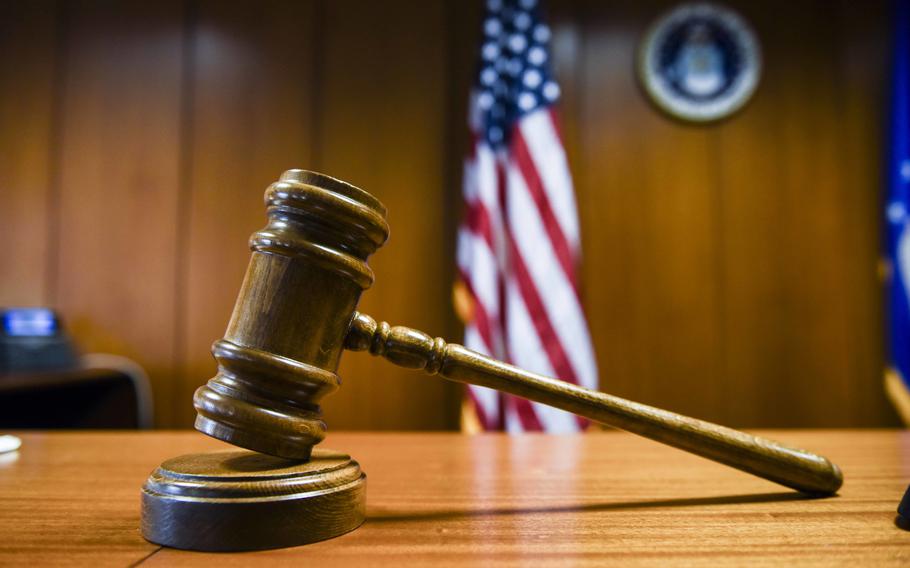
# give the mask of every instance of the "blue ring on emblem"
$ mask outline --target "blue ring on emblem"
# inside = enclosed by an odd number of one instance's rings
[[[658,18],[645,35],[639,48],[638,61],[639,80],[653,102],[661,109],[674,117],[693,122],[710,122],[730,115],[739,109],[749,100],[758,84],[762,64],[760,46],[752,29],[738,14],[727,8],[705,3],[682,4]]]

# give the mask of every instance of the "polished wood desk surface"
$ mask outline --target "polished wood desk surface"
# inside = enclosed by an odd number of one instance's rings
[[[363,527],[336,539],[302,547],[241,554],[199,553],[166,549],[146,542],[139,534],[139,490],[146,477],[164,459],[184,453],[229,447],[195,432],[107,433],[25,433],[19,454],[0,456],[0,565],[42,566],[55,564],[173,566],[217,564],[221,567],[284,564],[372,566],[492,564],[623,565],[793,565],[910,566],[910,534],[895,526],[896,507],[910,480],[910,431],[764,431],[763,435],[827,455],[844,469],[846,483],[837,498],[809,499],[771,483],[625,433],[597,432],[581,436],[466,436],[450,433],[331,433],[324,446],[350,452],[368,474],[368,517]]]

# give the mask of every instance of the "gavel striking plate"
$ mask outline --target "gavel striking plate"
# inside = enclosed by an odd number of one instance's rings
[[[340,386],[337,370],[342,350],[367,351],[397,364],[460,382],[488,387],[552,406],[719,462],[805,493],[833,495],[843,483],[840,469],[824,457],[748,434],[532,373],[407,327],[393,327],[356,311],[359,297],[374,281],[367,260],[388,238],[385,206],[366,191],[323,174],[290,169],[265,191],[268,225],[251,236],[252,257],[226,333],[212,348],[218,374],[195,392],[196,430],[248,450],[192,454],[167,460],[151,474],[142,491],[142,534],[148,540],[170,547],[200,550],[247,550],[299,545],[334,537],[357,528],[365,518],[365,476],[356,462],[344,453],[314,448],[326,436],[319,401]]]

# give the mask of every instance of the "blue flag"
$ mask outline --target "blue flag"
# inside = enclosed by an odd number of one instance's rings
[[[886,206],[887,228],[887,250],[890,267],[888,283],[888,322],[889,330],[888,369],[886,373],[886,389],[905,423],[910,425],[910,301],[908,295],[910,291],[910,0],[895,0],[893,49],[890,136],[890,153],[888,165],[888,194]]]

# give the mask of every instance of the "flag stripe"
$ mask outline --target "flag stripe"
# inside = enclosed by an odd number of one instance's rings
[[[571,248],[574,256],[578,253],[579,231],[577,208],[566,156],[553,122],[551,113],[544,111],[537,111],[526,116],[519,124],[519,129],[522,139],[526,142],[529,153],[542,181],[542,187]]]
[[[509,251],[514,271],[515,281],[523,299],[528,308],[531,322],[539,337],[542,345],[549,358],[552,367],[558,378],[577,384],[578,381],[564,349],[547,315],[540,297],[523,260],[513,237],[508,235]]]
[[[521,0],[505,0],[487,3],[479,70],[469,102],[468,122],[472,142],[464,167],[464,217],[457,236],[457,272],[473,305],[471,310],[462,309],[458,312],[466,318],[465,345],[536,372],[596,389],[597,368],[579,293],[580,285],[576,269],[580,255],[580,232],[577,207],[568,164],[553,106],[560,93],[549,68],[548,41],[550,30],[541,19],[538,4]],[[571,414],[520,398],[469,386],[470,401],[482,408],[484,428],[504,428],[510,432],[539,431],[576,432],[588,424]]]
[[[493,334],[493,324],[485,305],[477,294],[475,288],[473,287],[471,278],[462,271],[460,271],[460,276],[474,303],[472,307],[472,320],[471,324],[476,330],[487,348],[482,352],[493,355],[496,343]]]
[[[513,363],[523,368],[531,369],[540,374],[558,377],[542,344],[531,317],[517,284],[513,278],[509,287],[509,308],[510,317],[509,326],[510,354]],[[582,424],[576,416],[541,404],[532,403],[531,407],[538,416],[546,431],[562,433],[575,431]]]
[[[483,387],[469,385],[468,393],[477,411],[477,416],[484,429],[494,429],[500,427],[499,393],[495,390]],[[475,326],[469,325],[465,331],[465,345],[470,349],[486,354],[490,354],[489,347],[478,334]]]
[[[513,399],[513,407],[517,413],[524,431],[542,431],[543,427],[539,418],[531,404],[531,402],[523,398],[509,395],[505,395]]]
[[[574,288],[561,271],[552,246],[542,227],[542,222],[532,201],[523,178],[515,167],[510,168],[509,197],[505,214],[508,221],[507,239],[509,248],[514,246],[516,258],[511,260],[516,264],[519,257],[526,272],[524,285],[531,289],[545,282],[545,298],[535,303],[529,302],[531,313],[540,308],[540,314],[534,314],[535,319],[550,321],[549,329],[553,331],[552,336],[547,336],[543,344],[553,341],[560,347],[573,346],[566,356],[566,361],[571,361],[572,374],[580,384],[591,387],[596,381],[596,367],[586,323],[579,299]],[[553,368],[559,373],[568,372],[555,363]]]
[[[513,139],[514,159],[526,183],[527,188],[538,210],[545,230],[551,242],[558,260],[566,277],[577,292],[577,284],[575,276],[573,253],[554,213],[530,154],[524,139],[520,134],[520,129],[516,129],[516,134]]]
[[[470,232],[482,238],[492,250],[494,246],[493,227],[491,217],[483,203],[479,201],[468,202],[466,214],[466,224]]]
[[[467,391],[472,403],[478,421],[485,430],[495,428],[496,424],[489,414],[487,404],[480,392],[483,387],[473,387],[473,384]],[[497,393],[493,391],[494,397]]]
[[[564,139],[560,123],[558,110],[554,107],[550,107],[546,110],[548,110],[549,118],[552,125],[553,131],[560,146],[564,147]]]
[[[506,431],[512,434],[519,434],[527,431],[521,420],[520,415],[517,409],[517,402],[520,398],[510,395],[503,394],[502,396],[504,403],[504,424]]]

